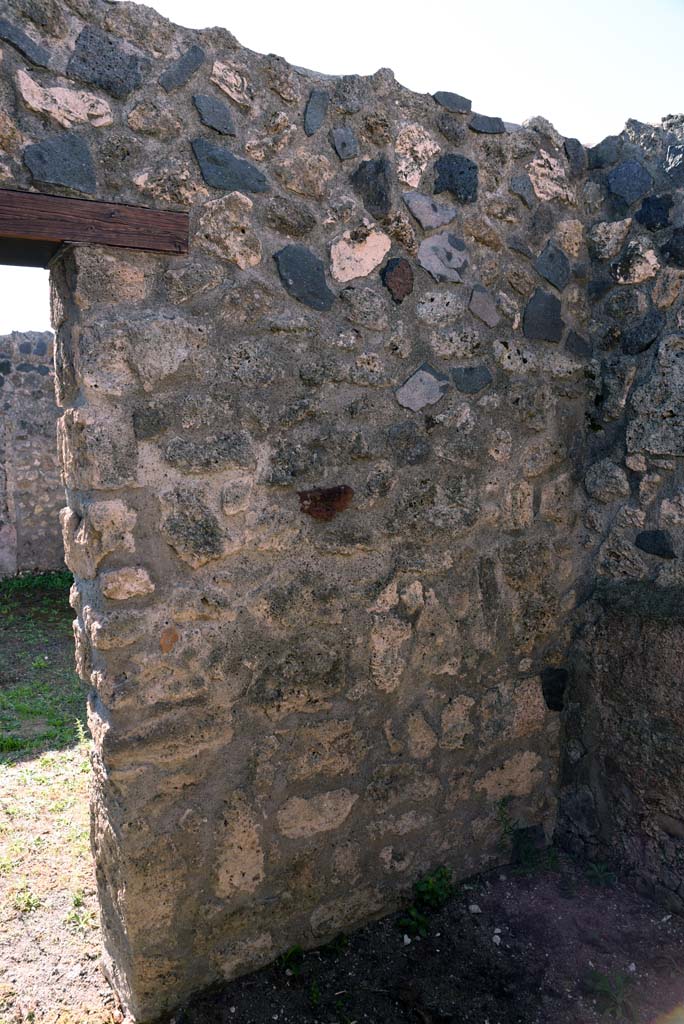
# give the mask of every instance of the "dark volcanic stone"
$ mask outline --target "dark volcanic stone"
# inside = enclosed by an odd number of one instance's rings
[[[636,536],[635,545],[646,553],[651,554],[666,559],[673,559],[677,557],[673,547],[671,536],[667,531],[661,530],[647,530],[641,532]]]
[[[534,266],[538,273],[558,289],[562,291],[569,282],[571,274],[570,262],[564,252],[557,246],[553,242],[549,241],[542,252],[534,262]]]
[[[351,180],[354,187],[363,200],[367,210],[376,218],[382,218],[388,215],[391,209],[391,166],[387,157],[383,155],[371,160],[363,161],[351,176]]]
[[[88,146],[79,134],[66,132],[45,139],[41,142],[28,146],[24,151],[23,158],[35,182],[57,185],[87,194],[95,194],[97,186],[95,170]]]
[[[300,500],[300,510],[304,513],[319,521],[330,521],[339,513],[348,508],[351,503],[355,491],[348,485],[337,485],[339,486],[298,491],[297,493]]]
[[[329,95],[325,90],[313,89],[310,94],[305,110],[304,117],[304,127],[305,133],[309,136],[313,135],[322,125],[326,116],[330,100]]]
[[[656,341],[663,329],[665,322],[665,315],[657,309],[651,309],[640,322],[625,330],[622,334],[622,349],[625,354],[636,355],[646,350]]]
[[[344,161],[352,158],[358,155],[358,142],[352,129],[346,126],[340,126],[332,129],[330,133],[330,141],[339,158]]]
[[[513,251],[518,252],[529,259],[533,259],[533,254],[525,240],[519,236],[510,236],[507,240],[508,247]]]
[[[160,76],[159,81],[165,91],[169,92],[186,84],[202,64],[205,58],[205,51],[197,45],[192,45]]]
[[[383,284],[387,287],[395,303],[400,304],[406,297],[412,293],[414,285],[414,278],[412,266],[406,258],[390,258],[380,273]]]
[[[226,104],[210,95],[194,95],[193,101],[202,123],[223,135],[236,136],[235,128],[231,112]]]
[[[478,114],[474,114],[468,125],[470,129],[476,132],[486,134],[494,134],[505,133],[506,129],[503,121],[500,117],[495,117]]]
[[[571,331],[566,339],[565,345],[565,349],[574,355],[580,358],[591,358],[592,350],[590,343],[575,332]]]
[[[584,173],[588,164],[588,160],[587,153],[584,147],[577,139],[570,138],[565,140],[564,147],[569,164],[571,177],[577,177]]]
[[[546,667],[541,673],[542,692],[548,709],[559,712],[563,710],[564,702],[564,695],[567,687],[569,675],[567,670],[562,668]]]
[[[203,177],[206,183],[218,189],[257,193],[269,191],[269,185],[263,173],[251,163],[235,156],[227,149],[215,145],[201,138],[192,141],[192,147]]]
[[[326,282],[323,263],[313,252],[301,245],[291,244],[274,254],[279,274],[285,288],[290,295],[305,304],[317,310],[326,311],[331,308],[335,297]]]
[[[620,152],[621,146],[619,136],[608,136],[598,144],[588,150],[588,160],[590,169],[599,169],[610,165],[617,162]]]
[[[522,199],[526,206],[531,207],[536,201],[536,195],[531,180],[527,174],[512,176],[510,183],[510,191],[518,196]]]
[[[431,447],[428,441],[413,420],[409,420],[388,428],[387,433],[388,444],[398,465],[417,465],[423,463],[430,457]]]
[[[478,165],[466,157],[456,154],[446,154],[438,159],[435,164],[436,178],[434,188],[435,195],[448,190],[460,203],[469,203],[477,201],[478,181]]]
[[[482,364],[477,366],[452,368],[451,375],[454,384],[459,391],[469,394],[475,394],[487,387],[493,380],[492,374],[486,365]]]
[[[79,34],[74,51],[68,63],[67,70],[70,75],[102,88],[116,98],[123,99],[133,91],[141,86],[149,62],[134,54],[126,53],[117,42],[97,28],[86,26]]]
[[[472,104],[471,100],[454,93],[443,91],[439,91],[432,95],[436,102],[451,112],[460,113],[470,113]]]
[[[266,206],[266,221],[267,225],[282,234],[296,238],[304,237],[312,231],[317,222],[313,213],[305,206],[288,197],[282,196],[274,196]]]
[[[615,167],[608,176],[607,183],[609,190],[630,205],[642,197],[653,186],[653,180],[651,176],[641,163],[635,160],[627,160]]]
[[[667,150],[664,165],[665,171],[675,184],[684,185],[684,145],[670,145]]]
[[[684,268],[684,228],[681,227],[674,230],[669,240],[663,247],[663,252],[668,262],[676,267]]]
[[[0,38],[14,47],[28,60],[35,65],[45,68],[49,68],[50,55],[49,51],[34,41],[19,27],[4,18],[0,18]]]
[[[673,198],[671,195],[653,196],[645,198],[639,210],[635,215],[635,219],[649,230],[658,230],[668,226],[670,213],[673,203]]]
[[[561,301],[556,297],[538,288],[528,302],[523,316],[523,332],[525,337],[534,340],[544,340],[554,342],[560,342],[564,326],[561,316]]]

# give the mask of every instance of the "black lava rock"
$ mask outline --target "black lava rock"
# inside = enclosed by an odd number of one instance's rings
[[[635,160],[628,160],[621,163],[611,171],[607,179],[608,188],[612,194],[616,195],[630,205],[634,203],[648,192],[654,183],[652,177],[642,164]]]
[[[28,60],[35,65],[45,68],[49,68],[50,55],[49,51],[29,37],[21,28],[4,18],[0,18],[0,38],[14,47]]]
[[[558,289],[562,291],[569,282],[571,274],[570,262],[564,252],[557,246],[553,242],[549,241],[544,249],[533,264],[538,273]]]
[[[203,63],[205,58],[205,51],[197,45],[193,45],[183,54],[160,76],[159,81],[165,91],[169,92],[186,84]]]
[[[192,147],[203,177],[206,183],[215,188],[230,191],[261,193],[269,190],[269,184],[263,173],[251,163],[235,156],[228,150],[211,143],[204,139],[199,138],[192,141]]]
[[[236,134],[231,112],[226,104],[212,96],[206,95],[194,95],[193,101],[202,123],[223,135],[232,136]]]
[[[570,138],[565,140],[564,147],[566,155],[568,159],[571,177],[579,177],[587,169],[588,161],[587,153],[584,147],[577,139]]]
[[[149,65],[148,61],[134,54],[126,53],[118,44],[105,33],[96,28],[86,26],[78,36],[75,48],[67,67],[68,73],[73,76],[103,89],[116,98],[123,99],[142,84],[144,75]]]
[[[625,354],[636,355],[648,349],[656,340],[662,331],[665,324],[665,315],[657,309],[652,309],[636,324],[626,330],[622,334],[622,349]]]
[[[316,310],[327,311],[332,307],[335,296],[326,283],[323,262],[310,250],[303,245],[291,244],[274,254],[279,275],[286,290],[292,297]]]
[[[536,201],[536,195],[531,180],[527,174],[512,176],[510,183],[510,191],[520,197],[527,207],[531,207]]]
[[[550,710],[559,712],[563,710],[564,702],[564,695],[568,684],[569,674],[567,670],[562,668],[548,667],[542,670],[541,675],[542,691],[547,708]]]
[[[383,155],[371,160],[363,161],[351,176],[353,186],[362,199],[367,210],[376,218],[386,217],[390,213],[392,203],[391,192],[392,171],[390,163],[387,157]]]
[[[447,112],[443,112],[438,116],[437,125],[440,131],[451,144],[457,146],[462,144],[466,135],[466,129],[461,118],[457,115],[451,114]]]
[[[472,105],[471,100],[454,93],[443,91],[439,91],[432,95],[436,102],[451,112],[460,113],[470,113]]]
[[[658,230],[668,226],[670,213],[673,203],[673,198],[670,194],[656,197],[647,197],[643,202],[639,210],[635,215],[635,219],[645,227],[650,230]]]
[[[325,90],[313,89],[310,94],[305,110],[304,117],[304,128],[306,135],[311,136],[322,126],[326,116],[330,100],[329,95]]]
[[[486,365],[482,364],[477,366],[452,368],[451,375],[454,384],[459,391],[469,394],[475,394],[487,387],[493,380],[492,374]]]
[[[678,185],[684,185],[684,145],[680,144],[668,146],[664,163],[665,171],[674,183]]]
[[[494,134],[505,133],[506,129],[503,121],[500,117],[495,117],[478,114],[474,114],[468,125],[470,129],[478,133],[487,134]]]
[[[88,147],[82,136],[75,133],[66,132],[59,135],[49,137],[38,143],[30,145],[24,150],[23,159],[35,182],[57,185],[86,194],[94,194],[97,188],[97,184],[94,164]]]
[[[684,268],[684,228],[679,228],[675,229],[667,243],[663,247],[663,253],[669,263],[680,268]]]
[[[448,190],[460,203],[471,203],[477,201],[478,185],[478,165],[468,158],[457,154],[446,154],[438,159],[435,164],[436,177],[433,193],[438,194]]]
[[[564,326],[561,316],[561,302],[557,297],[546,292],[541,289],[537,289],[528,302],[524,312],[523,321],[523,332],[525,337],[532,340],[544,340],[554,342],[560,342]]]
[[[661,530],[647,530],[639,533],[636,537],[635,542],[635,546],[646,553],[666,559],[675,559],[676,555],[672,543],[671,535],[667,531]]]
[[[350,159],[358,155],[359,148],[357,139],[352,129],[346,126],[341,126],[332,129],[330,133],[330,141],[338,156],[342,161]]]
[[[592,349],[590,343],[575,332],[571,331],[565,341],[565,349],[574,355],[580,358],[590,358],[592,354]]]
[[[616,163],[619,158],[621,147],[621,143],[618,136],[608,136],[598,144],[588,150],[588,161],[590,169],[599,169]]]

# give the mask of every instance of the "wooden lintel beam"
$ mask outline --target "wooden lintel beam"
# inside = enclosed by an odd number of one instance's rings
[[[69,242],[131,248],[163,253],[183,254],[188,252],[189,218],[187,213],[158,210],[142,207],[91,200],[75,199],[38,193],[0,189],[0,239],[59,244]]]

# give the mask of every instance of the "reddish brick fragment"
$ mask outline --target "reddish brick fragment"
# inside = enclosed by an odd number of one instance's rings
[[[350,504],[355,491],[349,486],[343,485],[327,488],[317,488],[298,492],[300,503],[300,510],[315,519],[322,521],[331,521],[337,513],[345,510]]]
[[[395,302],[399,304],[405,298],[412,293],[414,284],[414,277],[411,265],[404,257],[390,259],[381,272],[382,283],[387,287]]]

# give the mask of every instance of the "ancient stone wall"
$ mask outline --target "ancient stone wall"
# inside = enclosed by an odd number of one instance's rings
[[[55,403],[53,360],[53,335],[49,332],[15,332],[0,338],[0,576],[25,571],[58,569],[65,567],[59,513],[64,504],[64,489],[60,477],[56,440],[57,419],[60,411]]]
[[[576,608],[593,592],[596,560],[615,523],[628,523],[634,487],[656,471],[623,465],[629,363],[676,359],[675,350],[651,339],[652,356],[631,353],[619,316],[637,326],[678,290],[681,241],[672,215],[654,237],[635,211],[656,186],[641,177],[642,160],[658,162],[674,128],[650,129],[658,154],[651,157],[647,135],[615,141],[614,172],[539,118],[519,128],[472,112],[470,102],[457,94],[413,95],[383,70],[370,77],[329,78],[244,50],[226,30],[185,31],[142,7],[85,0],[10,0],[10,17],[1,19],[0,138],[4,186],[191,210],[191,252],[176,258],[90,247],[68,247],[53,268],[61,458],[67,491],[63,538],[73,572],[78,669],[91,684],[90,719],[94,740],[93,828],[108,972],[125,1005],[141,1020],[152,1018],[194,988],[254,968],[294,943],[311,946],[395,906],[419,873],[445,862],[461,877],[508,860],[500,815],[550,838],[556,821],[560,720]],[[596,489],[607,476],[618,490],[602,519]]]

